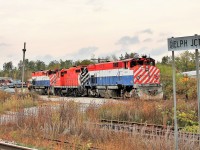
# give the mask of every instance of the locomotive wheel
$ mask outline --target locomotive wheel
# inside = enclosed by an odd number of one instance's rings
[[[63,97],[62,89],[60,89],[59,92],[59,96]]]
[[[74,89],[73,92],[73,96],[76,97],[77,97],[77,93],[78,95],[77,89]]]
[[[57,97],[59,94],[57,89],[56,88],[54,92]]]

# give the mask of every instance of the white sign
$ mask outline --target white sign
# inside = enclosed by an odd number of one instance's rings
[[[200,35],[196,35],[194,36],[181,37],[173,38],[168,38],[168,51],[172,51],[185,50],[200,49]]]

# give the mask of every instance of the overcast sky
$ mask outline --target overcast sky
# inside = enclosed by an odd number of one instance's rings
[[[30,60],[41,60],[47,63],[52,60],[69,59],[77,60],[78,59],[90,59],[93,54],[96,57],[103,57],[114,54],[118,57],[126,52],[135,52],[141,55],[146,54],[159,61],[164,55],[171,55],[167,48],[167,38],[171,37],[188,36],[196,34],[200,34],[200,21],[199,17],[200,11],[200,0],[0,0],[0,59],[0,68],[2,69],[3,63],[12,61],[16,67],[18,63],[22,58],[23,43],[27,42],[26,58]]]

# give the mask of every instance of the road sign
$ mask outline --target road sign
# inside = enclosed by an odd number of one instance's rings
[[[185,50],[200,49],[200,35],[193,35],[195,36],[179,37],[175,38],[171,37],[173,38],[168,38],[168,51],[174,51]]]
[[[197,82],[197,91],[198,109],[198,116],[199,132],[200,130],[200,86],[199,69],[199,54],[198,49],[200,49],[200,35],[199,37],[196,33],[194,36],[181,37],[173,38],[168,38],[168,51],[172,51],[172,59],[173,77],[173,89],[174,107],[174,117],[175,135],[175,149],[178,150],[178,130],[176,108],[177,110],[176,101],[176,85],[175,74],[175,70],[174,51],[185,50],[190,50],[195,49],[196,66]]]

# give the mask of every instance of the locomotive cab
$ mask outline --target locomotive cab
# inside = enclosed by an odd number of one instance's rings
[[[138,95],[141,99],[162,99],[163,96],[162,87],[160,83],[160,71],[155,65],[155,60],[149,57],[143,56],[144,57],[132,59],[130,62],[130,69],[133,70],[134,78],[134,94]]]
[[[132,59],[132,61],[130,63],[130,67],[132,68],[136,66],[140,66],[145,65],[155,66],[155,60],[151,58],[141,57],[143,58]]]

